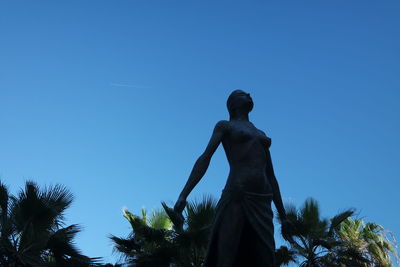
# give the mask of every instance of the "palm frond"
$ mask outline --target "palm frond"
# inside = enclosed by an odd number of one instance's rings
[[[142,220],[147,226],[148,224],[147,212],[146,210],[143,206],[141,210],[142,216]],[[125,214],[125,211],[124,212]]]
[[[139,236],[145,239],[150,242],[152,242],[163,241],[165,238],[166,233],[167,235],[167,230],[163,229],[156,229],[149,226],[145,224],[141,218],[133,214],[126,210],[124,214],[124,216],[129,222],[130,223],[133,230],[134,234]]]
[[[0,179],[0,214],[2,217],[7,216],[8,210],[9,197],[8,190],[7,186],[2,183]]]
[[[87,261],[90,259],[84,256],[83,256],[73,241],[77,233],[81,231],[81,226],[74,224],[64,228],[59,229],[51,234],[47,243],[47,249],[50,250],[53,256],[58,259],[66,259],[69,257],[73,257],[78,259],[82,259],[83,261]]]
[[[114,244],[114,252],[120,253],[120,255],[127,259],[131,257],[134,257],[136,251],[140,250],[141,246],[132,238],[120,238],[113,235],[112,234],[109,238],[111,239]]]
[[[186,213],[186,222],[187,226],[190,231],[194,231],[202,229],[211,225],[216,211],[216,200],[211,196],[207,195],[200,201],[193,201],[189,202],[185,211]]]
[[[58,185],[46,187],[45,189],[40,192],[40,198],[51,208],[53,213],[54,213],[56,220],[56,224],[64,219],[63,214],[65,210],[69,207],[73,201],[74,198],[72,193],[64,186],[57,184]]]
[[[16,227],[18,231],[23,231],[28,227],[32,228],[32,231],[39,234],[49,229],[53,224],[57,216],[53,211],[51,207],[48,203],[41,198],[41,193],[36,183],[29,181],[25,185],[25,189],[20,191],[16,197],[13,202],[13,208],[11,212]]]
[[[300,209],[300,215],[304,224],[308,226],[309,228],[313,228],[318,227],[318,226],[320,222],[320,215],[319,206],[316,200],[312,199],[313,198],[308,198]]]
[[[284,246],[282,246],[276,250],[275,253],[275,260],[276,266],[284,266],[288,265],[293,262],[295,263],[296,261],[296,251],[288,249],[288,247]]]
[[[364,256],[363,253],[356,249],[351,247],[341,247],[340,249],[336,251],[336,258],[332,261],[338,265],[342,264],[342,265],[346,266],[363,267],[368,266],[370,263],[369,259]]]
[[[286,203],[285,206],[286,215],[289,220],[293,223],[297,221],[298,219],[298,211],[295,205],[291,203]],[[278,212],[277,216],[281,222],[280,214]]]
[[[152,228],[159,229],[172,230],[173,224],[172,222],[164,210],[160,209],[155,211],[154,211],[148,221],[148,225],[152,227]]]

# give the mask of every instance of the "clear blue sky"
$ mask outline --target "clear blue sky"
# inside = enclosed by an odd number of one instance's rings
[[[239,88],[250,92],[256,104],[250,119],[273,140],[271,150],[276,172],[284,199],[299,205],[309,196],[319,200],[324,216],[332,216],[339,211],[354,207],[365,220],[379,223],[400,237],[399,191],[400,133],[400,2],[392,0],[382,1],[265,1],[159,1],[139,0],[103,1],[1,1],[0,3],[0,178],[15,192],[30,178],[42,185],[61,183],[68,187],[76,198],[67,215],[69,223],[79,223],[85,227],[77,239],[79,247],[91,257],[100,256],[111,262],[115,260],[108,234],[125,236],[130,227],[120,213],[124,205],[137,214],[142,206],[150,210],[160,208],[160,201],[174,202],[185,182],[196,159],[204,149],[215,123],[229,117],[224,104],[232,89]],[[214,157],[207,173],[189,198],[198,198],[207,193],[218,197],[227,177],[228,166],[221,146]]]

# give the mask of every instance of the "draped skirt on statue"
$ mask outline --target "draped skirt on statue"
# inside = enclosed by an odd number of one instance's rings
[[[204,267],[274,267],[274,256],[275,246],[274,237],[273,214],[271,207],[272,198],[272,194],[261,194],[230,189],[225,189],[218,203],[216,213],[212,227],[210,240],[206,257]]]

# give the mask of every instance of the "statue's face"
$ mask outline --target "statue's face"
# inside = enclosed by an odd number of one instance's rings
[[[235,95],[233,101],[233,108],[238,108],[248,110],[249,113],[253,108],[254,103],[249,93],[244,92],[244,91],[239,90],[235,92]]]

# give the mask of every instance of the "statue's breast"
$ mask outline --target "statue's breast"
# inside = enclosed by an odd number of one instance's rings
[[[267,147],[269,148],[271,145],[271,138],[268,137],[264,134],[260,139],[261,143]]]
[[[236,143],[241,143],[255,141],[260,142],[264,144],[269,146],[270,142],[271,139],[267,137],[264,133],[256,129],[240,127],[241,128],[233,129],[231,132],[230,136],[232,141]]]
[[[263,131],[259,130],[258,129],[259,135],[259,139],[261,143],[269,148],[271,144],[271,138],[270,138],[267,136],[266,135]]]

